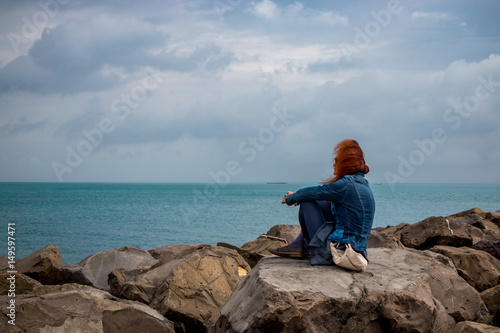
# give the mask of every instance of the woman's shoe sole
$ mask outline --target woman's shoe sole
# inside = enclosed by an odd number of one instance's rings
[[[271,249],[268,249],[269,252],[275,255],[277,255],[283,257],[299,259],[301,259],[305,258],[304,254],[303,253],[293,252],[283,252],[275,251]]]

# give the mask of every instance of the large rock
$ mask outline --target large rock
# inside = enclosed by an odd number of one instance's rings
[[[43,284],[54,284],[59,282],[58,278],[60,270],[64,266],[64,262],[61,256],[59,248],[53,245],[49,245],[28,255],[27,257],[19,259],[15,261],[15,271],[22,273],[39,281]],[[7,270],[9,266],[2,265],[3,270]]]
[[[189,243],[191,244],[173,244],[164,246],[160,248],[156,248],[148,251],[152,256],[154,258],[158,260],[158,264],[164,264],[175,259],[182,258],[190,254],[198,249],[200,245]]]
[[[200,245],[193,251],[186,251],[187,255],[183,257],[178,257],[124,282],[118,295],[128,299],[140,301],[153,307],[176,324],[176,330],[190,332],[205,332],[208,327],[214,324],[220,314],[220,309],[229,298],[231,294],[241,280],[251,269],[247,263],[236,251],[227,248],[208,245]],[[115,271],[111,277],[119,285],[122,278],[119,271]]]
[[[500,328],[481,323],[466,321],[457,324],[453,330],[449,333],[500,333]]]
[[[99,289],[109,291],[108,278],[109,273],[115,269],[120,268],[124,270],[124,274],[129,278],[131,278],[139,273],[149,269],[159,261],[152,257],[150,253],[144,250],[134,247],[122,247],[93,254],[82,260],[81,262],[64,266],[61,270],[61,280],[65,283],[76,283],[93,286]]]
[[[436,245],[444,245],[458,247],[467,246],[469,247],[482,240],[495,241],[500,239],[500,229],[490,221],[482,218],[482,213],[478,213],[478,209],[474,209],[463,212],[446,217],[430,217],[420,222],[411,225],[407,225],[397,231],[396,237],[400,239],[404,246],[414,248],[421,250],[428,249]]]
[[[463,217],[454,218],[436,217],[430,217],[422,221],[405,227],[401,233],[401,241],[405,246],[422,250],[431,248],[435,245],[464,246],[471,246],[473,243],[471,232],[470,233],[471,226],[465,222]]]
[[[0,255],[0,271],[7,270],[9,269],[9,265],[8,263],[9,261],[7,257],[1,257]]]
[[[393,236],[375,229],[372,229],[368,241],[368,248],[398,248],[402,249],[405,248],[401,241]]]
[[[495,326],[500,326],[500,285],[495,286],[495,287],[485,290],[481,293],[481,297],[493,317],[493,322]]]
[[[264,258],[238,286],[222,309],[218,322],[212,327],[211,332],[447,332],[455,327],[455,321],[467,320],[489,322],[491,318],[478,292],[459,276],[449,258],[427,251],[377,248],[369,250],[370,260],[367,270],[362,273],[351,272],[335,266],[311,266],[308,261],[283,258],[273,256]]]
[[[482,291],[493,287],[500,284],[500,261],[486,252],[465,247],[458,248],[446,246],[435,246],[430,250],[449,257],[455,265],[459,273],[465,280],[479,291]]]
[[[240,248],[231,244],[226,243],[222,242],[217,242],[217,246],[225,247],[236,251],[243,257],[250,266],[252,268],[265,256],[259,253],[255,252],[254,252]]]
[[[406,223],[402,223],[395,226],[380,227],[372,229],[372,232],[377,232],[387,236],[387,238],[395,239],[400,242],[401,236],[401,234],[405,227],[409,226],[410,225]]]
[[[494,212],[490,212],[486,214],[485,218],[490,221],[497,225],[499,228],[500,226],[500,211],[496,211]]]
[[[481,218],[485,218],[487,214],[486,212],[478,208],[473,208],[468,210],[467,210],[450,215],[449,217],[466,217],[472,214],[475,214],[481,217]]]
[[[495,257],[495,258],[500,260],[500,241],[492,242],[494,241],[480,241],[478,242],[471,247],[474,249],[484,251]]]
[[[16,296],[15,326],[9,324],[8,309],[3,306],[0,310],[3,314],[0,318],[0,332],[24,332],[28,333],[51,332],[55,333],[70,332],[90,332],[94,333],[129,332],[163,332],[174,332],[173,324],[154,310],[140,303],[115,299],[107,292],[90,287],[84,287],[63,291],[56,291],[45,293],[41,296],[25,295]],[[7,296],[0,296],[0,303],[5,305],[8,300]],[[41,288],[50,287],[63,288],[61,286],[44,286]]]
[[[261,235],[256,239],[254,241],[248,242],[241,246],[242,249],[262,256],[271,255],[271,253],[267,250],[270,248],[276,248],[281,247],[292,242],[299,234],[301,230],[300,226],[296,225],[275,225],[265,234]]]

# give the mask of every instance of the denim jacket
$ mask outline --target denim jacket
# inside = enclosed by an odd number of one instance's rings
[[[286,201],[289,205],[303,201],[323,200],[327,200],[332,202],[331,208],[336,220],[325,224],[316,234],[311,240],[310,247],[324,247],[328,244],[328,249],[324,249],[329,253],[329,244],[328,240],[344,243],[349,243],[356,250],[363,253],[366,249],[373,222],[375,210],[375,204],[372,192],[368,182],[365,178],[363,173],[360,172],[352,175],[347,175],[331,184],[315,186],[303,188],[294,193],[287,196]],[[329,261],[332,258],[324,258]],[[313,252],[318,253],[313,248]]]

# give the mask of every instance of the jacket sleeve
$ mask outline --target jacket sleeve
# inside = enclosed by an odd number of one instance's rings
[[[303,188],[290,195],[286,196],[286,203],[290,205],[304,201],[326,200],[334,202],[342,202],[346,196],[347,190],[347,182],[344,177],[335,182],[330,184],[325,185],[321,185]]]

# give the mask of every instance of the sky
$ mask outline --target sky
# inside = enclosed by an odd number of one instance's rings
[[[313,1],[258,0],[114,1],[43,0],[39,1],[3,1],[0,5],[0,182],[194,182],[223,184],[250,182],[317,182],[331,175],[333,147],[343,139],[356,139],[363,148],[371,182],[395,183],[477,183],[500,184],[500,2],[455,0]]]

